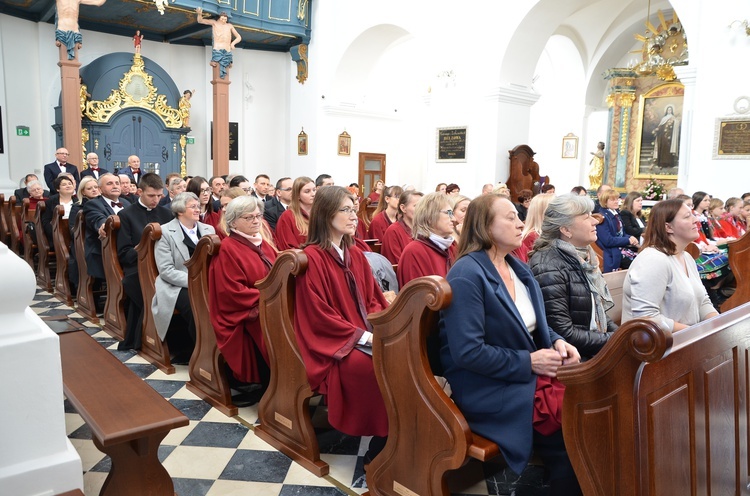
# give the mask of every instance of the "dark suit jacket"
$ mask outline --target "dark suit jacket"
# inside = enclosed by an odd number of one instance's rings
[[[62,172],[56,160],[54,162],[44,165],[44,180],[48,187],[51,194],[58,193],[54,187],[54,181],[58,176]],[[66,171],[72,174],[76,182],[76,185],[80,183],[80,174],[77,166],[67,163],[66,166]]]
[[[139,201],[119,211],[118,215],[121,222],[117,237],[117,243],[118,257],[125,276],[137,273],[137,253],[135,249],[141,239],[143,231],[148,223],[156,222],[161,225],[171,221],[174,217],[169,209],[159,206],[149,212]]]
[[[107,199],[102,196],[85,202],[83,209],[86,225],[86,235],[84,247],[88,274],[93,277],[104,279],[105,277],[101,255],[102,246],[98,236],[98,230],[104,223],[109,216],[115,214]],[[128,201],[124,199],[118,200],[126,207],[130,205]]]
[[[529,333],[516,306],[485,250],[468,254],[457,261],[448,274],[447,278],[453,291],[453,300],[449,307],[441,312],[440,330],[441,360],[453,392],[452,398],[465,416],[472,430],[492,440],[498,444],[510,468],[519,473],[524,470],[532,451],[533,437],[532,416],[537,377],[532,371],[530,354],[539,349],[548,348],[561,337],[548,327],[541,290],[528,267],[510,255],[505,260],[528,290],[536,316],[537,323],[534,333]]]
[[[264,218],[270,225],[271,229],[275,230],[278,220],[281,215],[285,210],[283,205],[276,197],[272,197],[272,198],[266,201],[264,205]]]
[[[138,175],[139,173],[138,179],[136,180],[133,173],[133,169],[131,167],[127,166],[118,171],[118,174],[122,174],[127,175],[130,177],[131,181],[137,184],[137,180],[140,180],[140,179],[145,172],[144,172],[142,168],[138,170]]]
[[[90,168],[83,170],[80,174],[81,178],[83,178],[87,176],[91,176],[95,178],[95,179],[99,179],[98,178],[94,173],[95,172],[91,169]],[[99,169],[99,177],[104,174],[109,173],[111,172],[101,167]]]
[[[163,206],[167,208],[168,209],[170,209],[170,205],[172,200],[167,193],[159,202],[159,206]]]

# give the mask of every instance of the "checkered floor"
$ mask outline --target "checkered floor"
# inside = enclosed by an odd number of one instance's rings
[[[31,308],[42,318],[68,318],[86,327],[88,333],[190,419],[189,426],[171,431],[163,441],[158,456],[173,479],[176,492],[181,496],[243,495],[282,496],[302,495],[321,496],[362,494],[367,488],[361,460],[370,439],[347,436],[327,426],[325,407],[316,407],[312,422],[317,428],[322,460],[330,464],[330,476],[318,478],[255,436],[253,430],[257,420],[257,406],[241,408],[237,417],[227,417],[188,391],[184,384],[188,379],[187,366],[178,366],[175,374],[167,376],[132,351],[117,351],[117,342],[96,325],[89,322],[49,294],[38,289]],[[541,496],[549,493],[543,482],[543,469],[531,466],[519,477],[508,470],[491,464],[471,463],[449,477],[453,494],[470,495],[492,495]],[[65,408],[67,434],[83,461],[85,495],[97,495],[110,469],[110,459],[94,447],[89,427],[66,401]]]

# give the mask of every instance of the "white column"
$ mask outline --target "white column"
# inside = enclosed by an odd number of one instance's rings
[[[9,152],[8,108],[6,102],[5,76],[10,77],[12,71],[4,71],[4,75],[0,75],[0,108],[2,108],[2,122],[0,123],[2,128],[2,136],[0,136],[4,145],[4,152],[0,154],[0,193],[5,193],[6,201],[18,186],[12,181],[10,175]],[[3,48],[2,37],[0,37],[0,67],[5,67],[3,56]]]
[[[683,113],[680,134],[679,167],[678,172],[677,187],[685,189],[687,186],[688,173],[690,168],[690,156],[693,118],[693,114],[695,103],[695,88],[698,70],[696,68],[689,66],[678,66],[673,68],[678,79],[684,86]]]
[[[0,283],[0,375],[0,396],[3,400],[3,406],[0,410],[0,437],[2,444],[0,451],[0,493],[21,496],[58,494],[76,489],[83,489],[82,466],[80,458],[66,436],[59,338],[29,307],[35,293],[35,277],[28,264],[8,249],[4,244],[0,244],[0,265],[2,272]]]

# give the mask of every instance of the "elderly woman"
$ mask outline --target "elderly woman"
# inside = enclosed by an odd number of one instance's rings
[[[398,209],[399,199],[404,190],[399,186],[391,186],[385,187],[372,217],[368,232],[370,239],[382,240],[385,233],[389,226],[398,220]]]
[[[604,262],[604,267],[601,269],[603,273],[611,272],[620,269],[622,264],[623,258],[622,249],[629,246],[636,247],[641,243],[634,236],[625,234],[622,221],[619,214],[619,193],[614,190],[606,190],[599,194],[599,200],[601,207],[600,212],[604,218],[601,224],[597,225],[597,234],[598,238],[596,242],[603,252]],[[629,265],[630,260],[625,259],[628,261],[625,265]],[[621,268],[628,268],[624,266]]]
[[[276,258],[276,251],[262,237],[260,233],[263,217],[264,203],[257,197],[242,195],[230,201],[226,206],[224,218],[229,234],[223,241],[218,255],[212,260],[209,270],[209,312],[216,336],[218,347],[237,380],[247,383],[265,383],[267,379],[267,367],[268,357],[259,320],[259,291],[254,284],[268,274]]]
[[[328,420],[333,427],[346,434],[357,436],[374,436],[364,460],[366,465],[383,448],[388,429],[385,407],[374,373],[371,354],[358,348],[370,348],[372,341],[371,327],[366,315],[386,308],[387,303],[373,276],[366,258],[353,242],[357,221],[354,199],[343,187],[329,186],[319,190],[311,211],[308,241],[303,250],[309,260],[306,272],[296,278],[295,319],[295,332],[310,384],[313,390],[326,396],[328,407]]]
[[[452,289],[452,303],[441,314],[440,326],[441,360],[445,375],[451,386],[455,403],[460,408],[473,431],[497,443],[510,468],[520,474],[527,464],[533,449],[543,460],[550,473],[551,494],[581,494],[575,475],[568,458],[559,424],[548,420],[538,425],[539,412],[534,407],[537,382],[549,382],[562,364],[577,363],[580,358],[576,349],[548,327],[540,288],[527,266],[509,254],[520,245],[523,225],[511,200],[495,195],[485,195],[472,200],[465,219],[466,231],[460,242],[458,260],[447,276]],[[556,411],[552,417],[559,419]]]
[[[315,182],[311,178],[302,176],[295,179],[292,188],[292,195],[290,204],[286,211],[282,213],[277,222],[274,239],[279,250],[284,250],[294,248],[299,248],[305,243],[308,234],[309,220],[309,216],[316,194]]]
[[[569,194],[553,198],[546,210],[539,237],[530,256],[529,265],[542,291],[548,326],[556,331],[569,343],[576,347],[584,358],[591,358],[603,347],[618,327],[607,315],[606,311],[615,305],[598,266],[598,260],[590,244],[596,241],[598,220],[591,215],[594,205],[592,200],[587,197]]]
[[[195,326],[188,294],[188,270],[185,264],[191,257],[201,236],[208,234],[215,234],[214,228],[209,225],[199,222],[201,207],[199,198],[193,193],[185,192],[177,195],[172,201],[170,207],[176,218],[162,226],[162,236],[155,244],[155,259],[159,274],[155,286],[156,291],[151,306],[157,332],[161,340],[165,340],[175,310],[179,311],[179,318],[185,322],[188,333],[194,346],[195,340]],[[174,358],[175,363],[188,362],[193,347]]]
[[[36,180],[33,180],[27,183],[26,189],[29,194],[29,210],[35,210],[38,202],[48,200],[45,196],[45,191],[40,181]]]
[[[72,207],[76,199],[75,194],[75,186],[74,179],[66,175],[60,175],[54,181],[54,189],[58,192],[45,201],[45,209],[41,218],[42,224],[50,246],[54,246],[53,242],[52,221],[54,215],[56,215],[56,206],[63,205],[65,211],[62,219],[69,219]]]
[[[418,204],[415,212],[413,230],[415,241],[407,245],[402,254],[397,270],[398,283],[400,288],[413,279],[419,277],[430,275],[446,276],[455,259],[456,247],[453,236],[453,212],[450,207],[450,198],[439,192],[427,194]]]
[[[717,315],[699,275],[695,261],[685,250],[686,246],[698,238],[698,229],[691,211],[680,199],[660,201],[652,208],[644,237],[644,246],[628,271],[623,287],[623,322],[635,318],[659,318],[671,331],[678,331]]]
[[[423,196],[423,193],[412,191],[405,191],[399,196],[398,207],[397,222],[390,225],[383,235],[382,242],[381,254],[387,258],[391,264],[398,264],[402,253],[405,247],[413,240],[412,229],[416,205]]]

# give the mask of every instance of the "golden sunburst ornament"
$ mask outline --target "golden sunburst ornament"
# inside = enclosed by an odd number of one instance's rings
[[[650,1],[649,3],[649,15],[645,23],[647,30],[644,35],[637,34],[633,36],[644,45],[638,53],[642,53],[642,61],[632,64],[630,68],[640,75],[645,76],[654,74],[664,81],[674,81],[676,77],[673,67],[677,65],[686,65],[688,61],[688,47],[686,35],[675,11],[671,20],[667,20],[660,9],[657,13],[660,23],[656,28],[650,20]]]

